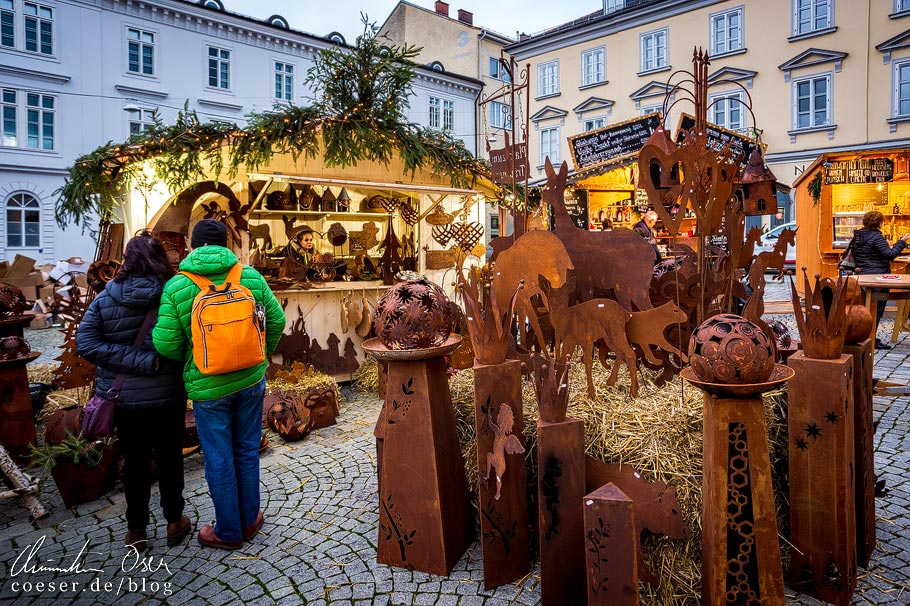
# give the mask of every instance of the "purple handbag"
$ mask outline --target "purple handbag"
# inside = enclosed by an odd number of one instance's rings
[[[115,410],[119,404],[120,392],[126,376],[122,373],[117,376],[113,385],[104,396],[96,394],[91,397],[84,407],[81,421],[82,433],[88,441],[92,441],[113,435],[115,424]],[[152,308],[147,314],[134,343],[135,348],[141,346],[157,318],[157,308]]]

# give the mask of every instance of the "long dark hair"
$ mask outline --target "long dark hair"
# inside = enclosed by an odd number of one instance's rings
[[[170,264],[162,243],[148,232],[145,231],[130,239],[125,247],[123,265],[114,279],[115,282],[122,282],[130,276],[156,276],[164,283],[175,273]]]

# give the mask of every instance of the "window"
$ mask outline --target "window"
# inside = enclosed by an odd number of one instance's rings
[[[729,93],[722,93],[709,98],[709,104],[708,117],[709,121],[721,127],[731,130],[737,130],[743,128],[743,92],[731,92]]]
[[[35,3],[25,2],[24,7],[24,26],[25,50],[49,55],[53,54],[53,9]]]
[[[607,15],[618,10],[624,8],[625,0],[605,0],[605,11]]]
[[[587,119],[584,122],[584,131],[589,131],[604,127],[606,123],[606,118],[602,117]]]
[[[15,32],[14,30],[15,16],[13,0],[0,0],[0,45],[11,48],[15,46]]]
[[[154,50],[155,34],[153,33],[129,27],[127,31],[128,61],[127,71],[131,73],[145,75],[149,76],[154,75]]]
[[[640,72],[647,72],[668,67],[667,50],[667,43],[668,29],[662,29],[646,33],[640,35]]]
[[[538,97],[543,97],[559,94],[558,79],[558,61],[553,61],[545,63],[539,64],[537,69],[538,81],[538,88],[537,93]]]
[[[539,165],[544,165],[547,157],[549,157],[552,164],[558,164],[560,159],[559,127],[540,128],[540,146]]]
[[[294,66],[283,62],[275,62],[275,98],[283,100],[291,101],[293,97]]]
[[[428,110],[428,127],[439,129],[441,124],[441,100],[436,97],[429,97]]]
[[[796,35],[806,34],[825,29],[831,27],[833,22],[832,7],[833,9],[831,0],[793,0],[793,34]]]
[[[645,115],[653,113],[658,113],[662,112],[663,108],[663,104],[646,105],[642,105],[640,108],[640,114]]]
[[[830,109],[831,97],[831,78],[829,74],[794,81],[794,129],[806,129],[831,125],[831,113]]]
[[[907,11],[910,11],[910,0],[894,0],[894,11],[895,13]]]
[[[743,49],[743,30],[742,26],[743,6],[734,9],[710,15],[710,41],[711,55],[718,55]]]
[[[155,123],[155,111],[146,109],[128,109],[129,131],[130,136],[136,135],[146,131]]]
[[[581,56],[582,72],[581,84],[584,86],[605,82],[605,51],[604,47],[583,51]]]
[[[214,88],[225,90],[230,90],[230,50],[214,47],[208,47],[208,86]]]
[[[894,62],[893,67],[893,86],[894,87],[892,117],[906,117],[910,118],[910,60]]]
[[[505,71],[503,67],[500,63],[498,58],[490,57],[489,60],[489,76],[494,79],[499,80],[503,80],[505,75]]]
[[[512,129],[512,124],[510,110],[509,106],[499,102],[494,101],[490,103],[490,126],[497,128]]]
[[[454,130],[455,113],[454,110],[454,101],[448,100],[443,100],[443,130],[448,131]]]
[[[6,209],[7,246],[12,248],[29,247],[40,247],[41,210],[39,202],[33,195],[26,193],[15,193],[7,200]]]
[[[12,146],[14,147],[18,145],[17,130],[17,91],[9,89],[3,89],[0,98],[0,110],[2,110],[2,146]]]
[[[27,147],[31,149],[40,149],[50,151],[54,150],[54,96],[32,93],[26,93],[27,141]]]

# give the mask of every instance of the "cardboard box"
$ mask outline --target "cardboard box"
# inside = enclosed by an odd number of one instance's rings
[[[33,271],[35,264],[35,260],[24,255],[16,254],[12,264],[8,268],[5,278],[23,278],[29,275]]]
[[[34,278],[27,277],[18,279],[16,278],[5,277],[1,281],[7,284],[9,284],[19,289],[28,301],[34,301],[37,297],[37,286]]]
[[[51,326],[50,316],[47,314],[36,314],[29,324],[29,329],[43,329],[50,328]]]

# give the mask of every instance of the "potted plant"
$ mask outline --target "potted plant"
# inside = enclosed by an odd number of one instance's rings
[[[53,477],[66,507],[70,508],[76,505],[97,499],[112,488],[116,475],[116,464],[119,454],[115,438],[110,437],[90,442],[82,435],[68,432],[63,440],[54,444],[46,444],[41,448],[33,448],[31,452],[31,462],[39,468],[39,474],[45,479],[49,474]]]

